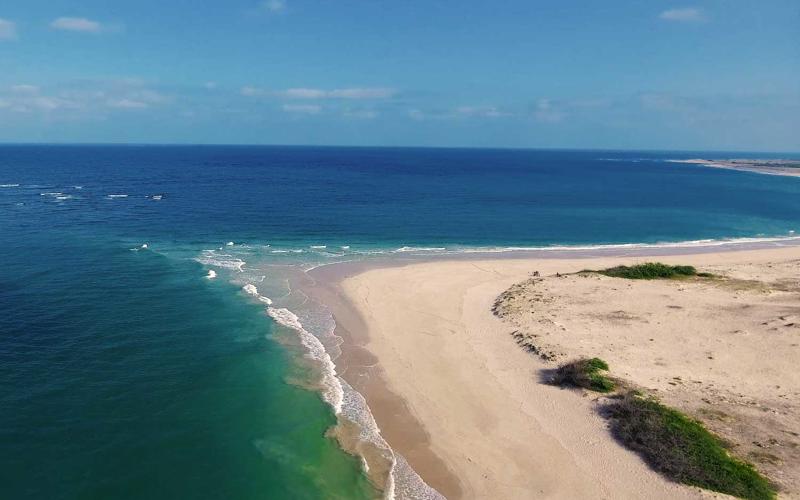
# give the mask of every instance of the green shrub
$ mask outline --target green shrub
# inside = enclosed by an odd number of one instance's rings
[[[585,358],[563,364],[556,371],[552,381],[555,385],[580,387],[598,392],[607,393],[613,391],[615,387],[614,381],[601,373],[608,370],[608,364],[604,361],[598,358],[594,358],[588,359]]]
[[[630,393],[609,406],[613,434],[624,444],[636,451],[655,469],[675,481],[751,500],[772,500],[776,495],[774,487],[749,464],[729,455],[721,440],[704,428],[702,424],[652,399]]]
[[[612,277],[632,279],[659,279],[676,278],[694,276],[698,275],[697,270],[692,266],[673,266],[661,263],[653,262],[641,264],[630,266],[619,266],[597,271],[589,271]],[[705,276],[709,273],[703,273]]]

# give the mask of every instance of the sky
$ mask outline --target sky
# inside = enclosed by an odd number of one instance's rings
[[[800,152],[800,2],[796,0],[714,0],[689,2],[653,0],[457,0],[230,0],[226,1],[128,0],[1,0],[0,5],[0,142],[256,144],[786,151]]]

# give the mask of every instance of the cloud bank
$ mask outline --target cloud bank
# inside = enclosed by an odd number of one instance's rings
[[[24,82],[0,89],[0,110],[20,114],[47,113],[51,116],[55,113],[68,114],[72,117],[90,117],[110,111],[141,110],[167,103],[170,99],[166,96],[149,88],[140,82],[121,80],[117,81],[81,82],[79,86],[71,85],[54,88],[42,88]]]

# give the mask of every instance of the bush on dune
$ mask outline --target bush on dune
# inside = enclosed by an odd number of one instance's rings
[[[695,276],[710,277],[710,273],[698,273],[696,269],[692,266],[674,266],[656,262],[649,262],[630,266],[619,266],[597,271],[587,270],[583,272],[592,272],[611,277],[631,279],[671,279]]]
[[[604,413],[610,420],[612,433],[622,444],[636,452],[655,470],[674,481],[750,500],[772,500],[776,497],[775,487],[750,464],[729,454],[722,440],[710,432],[699,422],[676,410],[663,405],[654,398],[645,396],[637,391],[631,390],[622,395],[612,395]],[[583,358],[563,364],[556,369],[552,383],[557,385],[579,387],[603,393],[613,392],[618,384],[604,373],[610,368],[606,362],[598,358]]]
[[[749,464],[729,455],[721,440],[707,430],[702,424],[675,410],[665,406],[653,399],[630,392],[609,406],[613,433],[622,443],[640,454],[652,468],[675,481],[751,500],[769,500],[775,498],[775,491],[772,485]]]
[[[601,373],[608,370],[608,364],[604,361],[598,358],[594,358],[588,359],[584,358],[561,365],[556,371],[552,381],[554,384],[563,386],[566,385],[583,388],[599,392],[606,393],[611,391],[616,387],[612,380]]]

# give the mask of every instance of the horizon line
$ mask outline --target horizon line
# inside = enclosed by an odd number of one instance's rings
[[[598,148],[584,147],[525,147],[503,146],[446,146],[412,145],[350,145],[328,144],[281,144],[259,143],[204,143],[178,142],[172,143],[124,142],[7,142],[0,141],[0,147],[15,146],[54,146],[65,147],[76,146],[125,147],[249,147],[284,148],[371,149],[431,149],[454,150],[497,150],[520,151],[580,151],[649,152],[700,153],[759,153],[800,155],[800,151],[780,150],[721,149],[676,149],[654,148],[624,148],[602,147]]]

